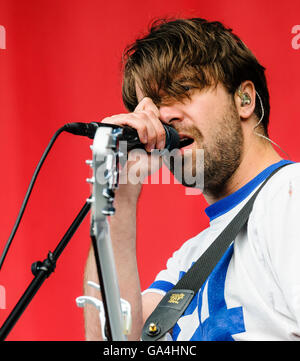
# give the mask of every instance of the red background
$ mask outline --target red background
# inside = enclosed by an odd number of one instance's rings
[[[1,252],[10,233],[36,165],[54,132],[66,122],[100,120],[106,116],[124,111],[121,99],[120,59],[123,48],[144,32],[152,18],[168,16],[200,17],[222,21],[236,32],[252,50],[267,70],[271,99],[270,136],[282,146],[296,162],[300,159],[298,144],[299,120],[300,50],[292,48],[292,27],[300,23],[300,0],[278,2],[263,0],[244,1],[236,0],[208,1],[200,0],[104,1],[96,0],[0,0],[0,24],[6,28],[6,49],[0,49],[0,119],[1,123],[0,142],[1,166],[0,248]],[[89,195],[89,188],[85,181],[90,172],[84,162],[91,157],[88,139],[62,134],[56,142],[42,169],[20,226],[0,274],[0,284],[6,289],[6,309],[0,309],[0,326],[2,324],[32,279],[30,268],[32,263],[45,258],[49,250],[53,251]],[[89,217],[87,217],[59,259],[55,273],[45,282],[10,334],[7,340],[84,340],[82,309],[76,307],[75,298],[82,294],[82,280],[85,261],[89,246]],[[181,185],[145,185],[139,206],[138,229],[138,254],[142,287],[147,287],[172,253],[181,243],[207,226],[208,220],[204,212],[205,202],[201,196],[187,196]]]

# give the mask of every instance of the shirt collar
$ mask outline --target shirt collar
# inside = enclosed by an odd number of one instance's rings
[[[292,161],[286,160],[282,160],[268,167],[260,173],[254,178],[242,187],[235,192],[224,198],[209,206],[205,210],[205,212],[211,221],[220,216],[226,213],[232,209],[241,202],[261,183],[276,169],[284,164],[293,163]]]

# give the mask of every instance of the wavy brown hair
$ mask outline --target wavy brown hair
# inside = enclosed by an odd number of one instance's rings
[[[216,21],[212,22],[199,18],[168,20],[163,19],[157,20],[151,24],[147,35],[138,39],[124,50],[123,61],[124,70],[122,90],[123,101],[128,111],[133,111],[138,103],[136,93],[136,80],[144,95],[150,97],[158,106],[170,98],[179,100],[190,96],[188,90],[192,88],[201,89],[216,85],[221,82],[232,96],[242,82],[248,80],[252,81],[261,98],[264,109],[264,116],[262,123],[265,134],[268,135],[268,126],[270,109],[269,96],[265,74],[265,69],[258,61],[251,51],[231,29]],[[259,99],[256,99],[255,113],[259,119],[262,114]],[[165,94],[162,99],[160,94]]]

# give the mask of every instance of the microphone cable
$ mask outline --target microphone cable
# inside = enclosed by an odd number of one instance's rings
[[[66,126],[63,126],[55,132],[55,133],[51,139],[45,150],[36,167],[34,172],[27,190],[19,212],[16,220],[10,235],[7,241],[0,259],[0,271],[3,264],[8,251],[10,247],[12,241],[15,235],[18,228],[26,207],[34,185],[41,168],[46,158],[54,143],[60,134],[64,131],[66,131]]]

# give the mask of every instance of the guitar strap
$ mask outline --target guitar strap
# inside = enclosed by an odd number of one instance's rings
[[[291,163],[287,163],[279,167],[272,172],[239,212],[225,228],[217,238],[200,257],[183,277],[178,282],[163,298],[153,312],[145,322],[142,333],[142,341],[155,341],[164,336],[167,332],[173,328],[177,321],[184,312],[198,291],[204,283],[217,264],[236,237],[242,228],[247,222],[255,200],[259,192],[271,177],[283,167]]]

